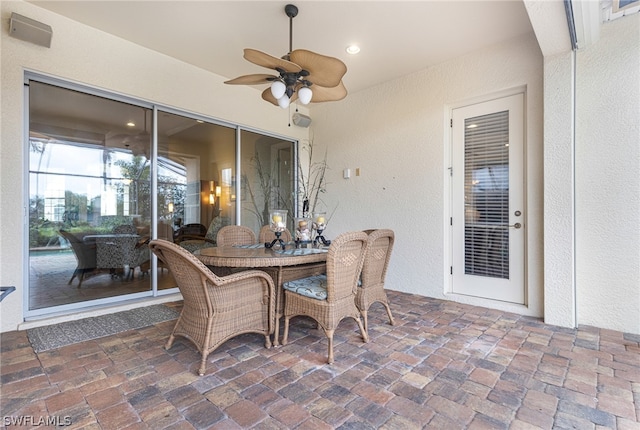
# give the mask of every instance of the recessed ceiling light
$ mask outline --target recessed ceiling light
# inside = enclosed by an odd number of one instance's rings
[[[132,121],[128,121],[126,125],[129,127],[135,127],[135,123]]]
[[[360,50],[359,46],[355,45],[350,45],[346,48],[346,52],[350,54],[356,54],[360,52]]]

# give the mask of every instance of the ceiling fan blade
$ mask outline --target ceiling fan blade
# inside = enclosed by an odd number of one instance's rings
[[[277,99],[273,96],[270,88],[266,88],[262,93],[262,99],[271,103],[277,106],[279,106]],[[295,91],[290,100],[291,104],[292,103],[297,100],[298,97],[297,92],[296,93]]]
[[[244,49],[244,58],[249,61],[260,66],[272,69],[281,68],[288,72],[299,72],[302,68],[293,62],[284,60],[254,49],[246,48],[248,49]]]
[[[290,57],[291,61],[311,73],[305,78],[315,84],[325,87],[330,88],[338,86],[343,77],[347,71],[346,65],[339,59],[319,54],[303,49],[299,49],[291,52]]]
[[[275,76],[267,74],[252,74],[250,75],[244,75],[231,80],[226,81],[223,83],[228,84],[251,85],[267,84],[270,82],[268,78],[275,78]]]
[[[339,84],[333,87],[325,87],[315,84],[310,87],[312,91],[312,96],[311,103],[323,102],[328,101],[336,101],[341,100],[345,98],[347,94],[347,90],[342,81],[340,81]]]

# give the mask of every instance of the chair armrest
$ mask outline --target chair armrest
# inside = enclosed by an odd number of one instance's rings
[[[275,305],[276,300],[275,293],[275,287],[272,278],[266,273],[259,270],[249,270],[241,272],[237,272],[227,276],[219,277],[212,273],[208,283],[210,289],[218,289],[230,291],[231,294],[242,294],[245,289],[245,297],[257,293],[255,282],[259,283],[263,286],[262,299],[262,303],[268,306],[269,324],[269,332],[274,331]]]

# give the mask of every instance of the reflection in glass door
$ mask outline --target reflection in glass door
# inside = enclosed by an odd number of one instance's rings
[[[166,108],[160,108],[94,91],[80,92],[54,80],[38,78],[28,81],[29,236],[28,241],[29,275],[27,316],[35,316],[110,304],[121,300],[147,297],[175,291],[176,283],[171,273],[150,254],[147,243],[154,238],[169,240],[192,252],[215,244],[218,229],[238,221],[259,231],[261,221],[252,208],[286,208],[293,214],[293,142],[244,130],[241,135],[242,163],[237,160],[238,127],[220,124]]]
[[[215,246],[216,235],[221,227],[234,223],[235,211],[235,189],[231,173],[235,165],[235,150],[236,132],[235,128],[219,125],[169,112],[160,111],[158,115],[158,237],[162,238],[170,232],[175,242],[192,252],[205,247]],[[207,239],[201,241],[198,236]]]
[[[242,148],[241,153],[242,187],[241,192],[242,206],[242,224],[251,228],[258,234],[261,227],[269,224],[269,209],[280,209],[288,211],[289,230],[292,230],[292,224],[296,216],[294,188],[294,143],[279,138],[242,130],[241,135]]]
[[[30,80],[29,94],[29,310],[149,291],[151,286],[148,274],[150,258],[149,249],[138,244],[150,235],[151,203],[150,149],[151,111],[147,108],[107,99]]]

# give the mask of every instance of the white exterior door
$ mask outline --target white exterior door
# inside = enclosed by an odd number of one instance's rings
[[[452,112],[452,213],[451,219],[452,241],[452,259],[451,272],[453,293],[523,304],[525,300],[525,241],[524,174],[523,170],[524,132],[523,93],[455,109]]]

